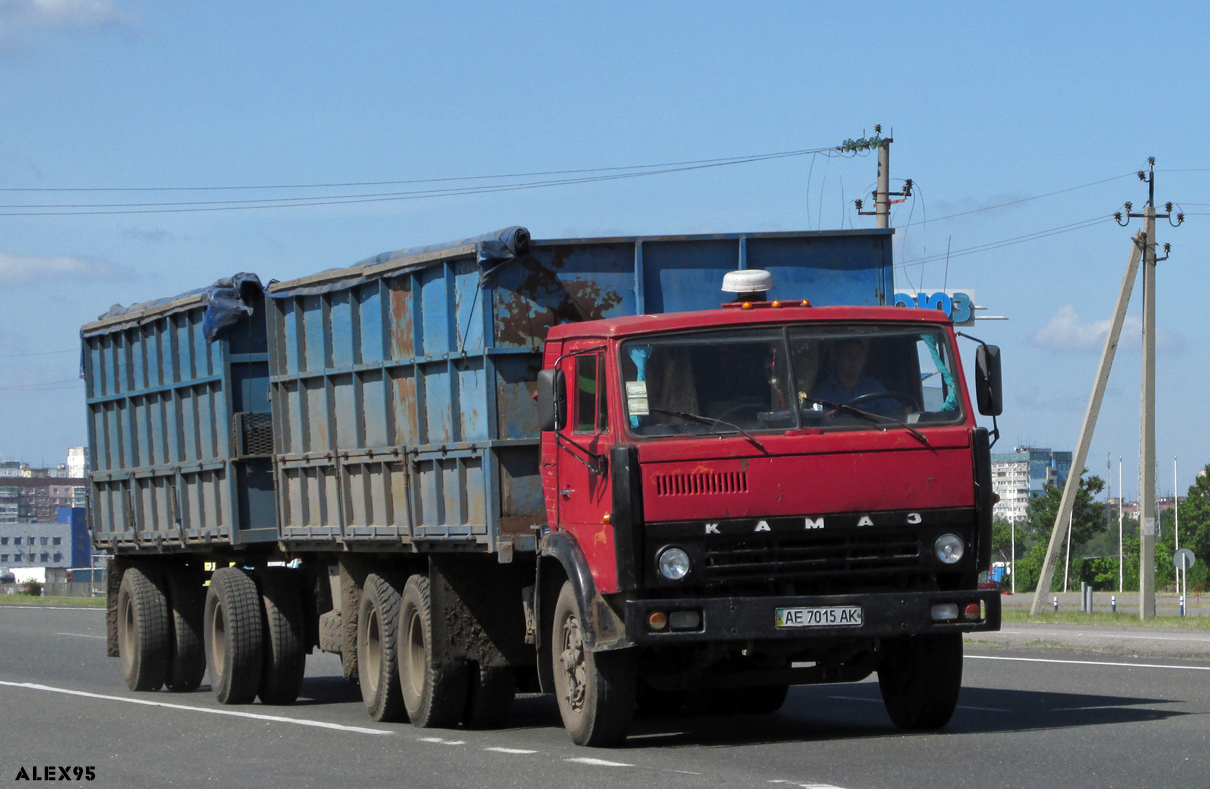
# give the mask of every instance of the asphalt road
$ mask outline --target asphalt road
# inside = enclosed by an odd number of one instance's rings
[[[1164,631],[1156,635],[1186,640],[1179,646],[1149,637],[1149,630],[1107,635],[1100,644],[1061,634],[1017,632],[1038,626],[1008,626],[1003,637],[968,642],[964,689],[953,722],[941,733],[904,735],[893,727],[883,709],[875,682],[793,689],[780,714],[751,717],[676,718],[638,721],[625,748],[607,751],[578,748],[568,741],[551,698],[530,695],[517,699],[512,728],[492,732],[420,730],[405,724],[375,724],[365,715],[359,695],[339,677],[339,662],[330,655],[311,656],[301,702],[287,707],[219,705],[204,686],[192,694],[132,693],[123,685],[117,660],[104,657],[103,611],[2,607],[0,611],[0,783],[28,775],[63,777],[62,768],[93,768],[95,780],[68,783],[93,786],[436,787],[766,787],[1024,787],[1189,787],[1209,785],[1210,656],[1207,631]],[[1141,636],[1127,654],[1102,648],[1123,641],[1122,635]]]

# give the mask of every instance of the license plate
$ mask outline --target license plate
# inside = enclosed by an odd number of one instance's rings
[[[775,623],[777,628],[847,626],[861,626],[863,622],[863,614],[861,606],[832,606],[830,607],[804,608],[779,608],[775,610]]]

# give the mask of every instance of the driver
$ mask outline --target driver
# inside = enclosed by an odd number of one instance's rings
[[[847,338],[836,341],[832,350],[829,376],[815,388],[812,397],[838,404],[847,404],[858,398],[867,397],[855,407],[877,414],[891,416],[898,408],[898,403],[892,398],[871,397],[887,391],[886,386],[864,371],[869,349],[869,338]]]

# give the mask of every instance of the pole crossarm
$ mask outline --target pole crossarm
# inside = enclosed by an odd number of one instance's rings
[[[1040,615],[1053,579],[1057,554],[1070,528],[1073,509],[1084,466],[1118,344],[1146,241],[1146,235],[1140,231],[1132,238],[1132,246],[1117,305],[1104,348],[1096,380],[1087,409],[1077,448],[1064,489],[1031,607],[1031,615]]]

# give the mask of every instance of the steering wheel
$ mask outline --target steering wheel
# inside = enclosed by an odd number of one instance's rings
[[[887,398],[896,400],[899,402],[912,407],[917,411],[923,411],[920,401],[912,394],[901,390],[887,390],[885,391],[867,393],[853,398],[845,403],[845,405],[856,407],[858,404],[870,401]]]

